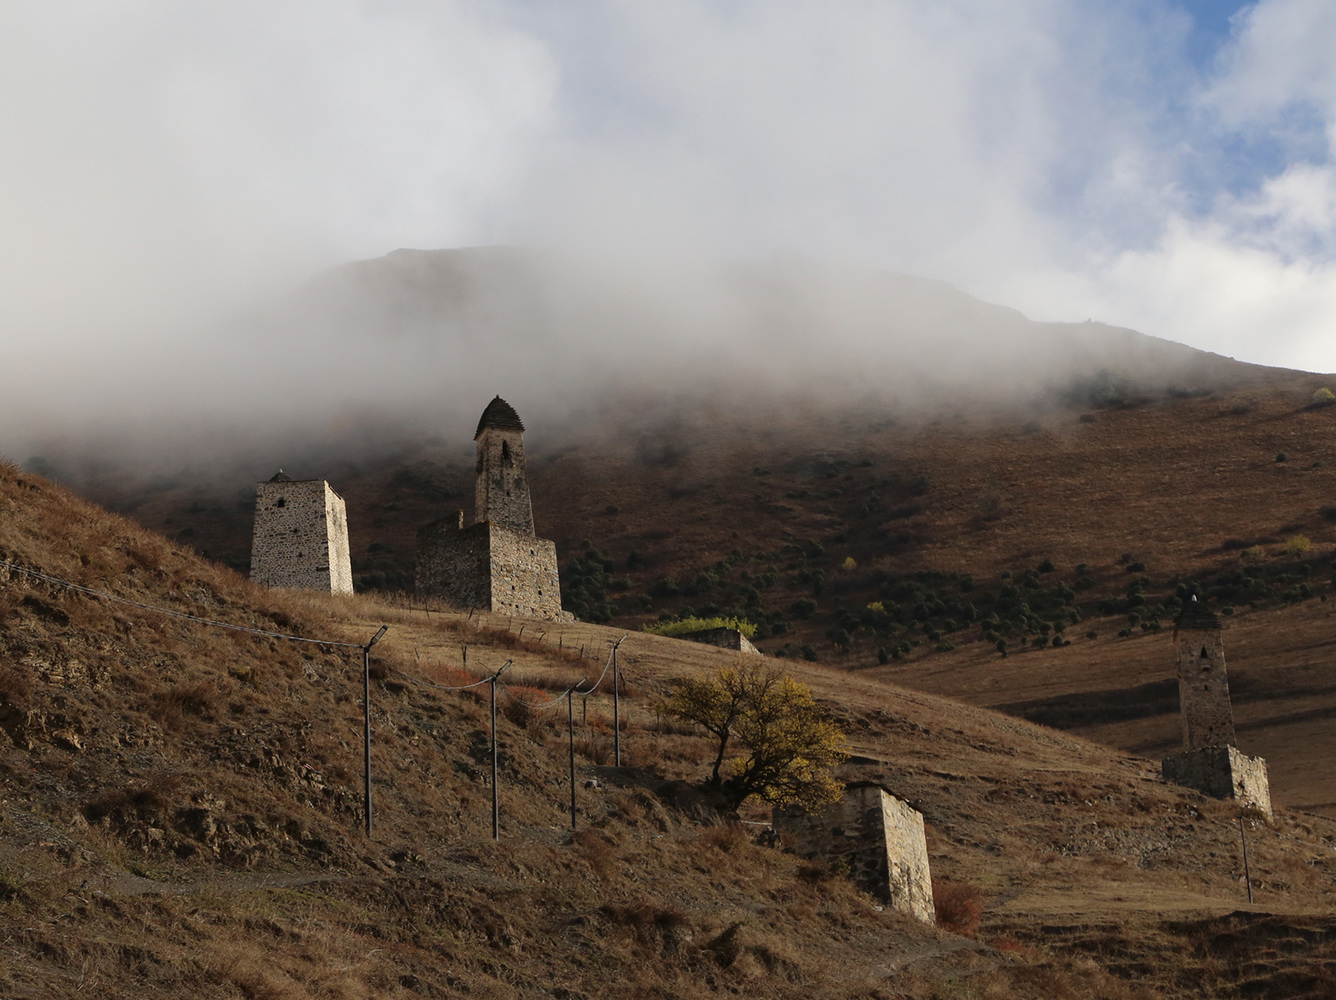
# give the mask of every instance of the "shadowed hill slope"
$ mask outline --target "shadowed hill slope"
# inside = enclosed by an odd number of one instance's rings
[[[1333,827],[1317,817],[1282,813],[1273,826],[1250,823],[1257,908],[1243,905],[1235,817],[1230,807],[1157,782],[1154,765],[1024,721],[799,660],[790,666],[840,718],[857,753],[846,776],[881,779],[925,813],[935,874],[984,894],[980,940],[950,936],[885,912],[830,872],[754,842],[683,781],[703,774],[709,744],[658,719],[652,696],[674,677],[730,662],[726,652],[636,633],[625,640],[627,769],[607,769],[609,703],[599,694],[578,710],[578,833],[568,832],[564,718],[536,708],[581,676],[598,677],[616,630],[431,613],[369,601],[271,593],[10,465],[0,468],[0,558],[12,566],[0,581],[0,713],[6,738],[0,751],[0,906],[12,931],[0,945],[0,986],[9,997],[41,997],[90,990],[101,996],[622,996],[954,996],[963,988],[991,996],[1235,996],[1284,984],[1323,988],[1329,956]],[[360,643],[382,622],[391,625],[373,663],[375,837],[361,837],[359,651],[231,630],[61,588],[24,569],[134,601],[267,632]],[[466,683],[469,670],[482,673],[514,660],[502,704],[503,841],[490,842],[485,708],[475,695],[426,686]],[[1251,950],[1245,942],[1254,931],[1272,943]]]

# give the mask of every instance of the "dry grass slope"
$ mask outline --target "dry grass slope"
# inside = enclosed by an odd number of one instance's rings
[[[1273,825],[1249,828],[1258,906],[1244,904],[1232,808],[1159,783],[1152,763],[1004,715],[819,664],[789,664],[841,718],[855,749],[848,777],[878,778],[925,813],[935,874],[982,904],[975,938],[933,930],[883,911],[834,873],[753,841],[747,830],[695,792],[708,744],[658,719],[653,699],[673,678],[728,663],[726,651],[635,633],[621,647],[628,684],[624,769],[604,768],[611,706],[600,694],[577,706],[579,832],[568,830],[564,716],[554,709],[501,723],[503,841],[490,841],[485,699],[423,685],[467,682],[513,660],[513,688],[549,700],[580,676],[598,677],[617,630],[425,612],[379,601],[272,593],[14,467],[0,467],[0,559],[125,597],[246,626],[358,642],[384,622],[392,628],[375,652],[373,765],[378,812],[375,838],[360,835],[360,674],[357,650],[289,643],[107,603],[10,572],[0,578],[0,720],[0,910],[10,931],[0,942],[0,993],[20,998],[87,993],[109,997],[613,996],[1084,997],[1319,995],[1328,962],[1335,828],[1323,818],[1282,811]]]

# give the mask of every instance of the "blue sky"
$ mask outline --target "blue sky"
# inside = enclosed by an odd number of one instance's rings
[[[318,267],[396,249],[508,242],[597,247],[625,254],[760,258],[793,253],[923,274],[1042,319],[1100,319],[1256,362],[1336,371],[1336,5],[1326,0],[1262,0],[1249,4],[1156,0],[822,0],[601,0],[309,0],[172,3],[167,0],[69,0],[60,4],[7,5],[0,43],[0,113],[8,132],[0,154],[0,336],[134,351],[138,331],[170,328],[190,315],[294,282]]]

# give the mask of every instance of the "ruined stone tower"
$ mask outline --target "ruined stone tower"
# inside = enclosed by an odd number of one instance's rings
[[[844,866],[855,883],[891,907],[931,924],[936,921],[923,815],[878,784],[861,781],[847,784],[842,799],[821,812],[808,813],[800,808],[776,808],[771,816],[775,832],[793,837],[795,852],[803,857],[824,859]]]
[[[1184,752],[1163,759],[1162,772],[1165,780],[1222,799],[1234,799],[1269,816],[1272,812],[1266,763],[1262,757],[1249,757],[1237,749],[1225,663],[1221,621],[1194,596],[1186,603],[1175,625],[1174,640],[1176,647]]]
[[[524,426],[515,410],[498,395],[488,405],[481,416],[475,435],[477,454],[475,497],[475,522],[487,521],[529,535],[534,535],[532,508],[526,475],[523,439]]]
[[[416,593],[423,597],[437,597],[458,608],[474,608],[527,617],[555,619],[569,616],[562,612],[555,543],[535,536],[523,445],[524,426],[515,410],[497,395],[484,410],[475,434],[477,453],[474,524],[465,526],[463,511],[428,524],[417,532]]]
[[[1236,741],[1224,655],[1222,626],[1219,619],[1194,597],[1185,604],[1176,624],[1174,638],[1177,646],[1180,705],[1182,720],[1184,751],[1189,751],[1211,746],[1233,745]]]
[[[250,578],[269,587],[305,589],[351,594],[353,590],[345,502],[324,480],[295,481],[280,471],[268,481],[257,484]]]

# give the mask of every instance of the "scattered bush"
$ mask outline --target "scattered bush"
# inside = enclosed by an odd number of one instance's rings
[[[689,616],[681,619],[656,622],[644,626],[644,631],[656,635],[671,637],[720,628],[735,629],[748,638],[755,637],[758,626],[748,621],[732,617],[714,617],[704,618]]]
[[[1319,387],[1312,395],[1310,402],[1310,408],[1322,408],[1336,404],[1336,394],[1326,387]]]
[[[1275,463],[1285,463],[1287,460],[1287,454],[1283,452],[1278,452],[1275,458]]]
[[[1293,557],[1301,555],[1306,552],[1311,548],[1311,540],[1307,537],[1301,534],[1296,534],[1287,539],[1285,543],[1284,550],[1286,554]]]
[[[501,714],[509,721],[521,728],[526,729],[537,723],[545,708],[539,708],[552,700],[552,695],[548,692],[532,686],[518,686],[505,689],[506,697],[500,708]]]
[[[818,608],[815,599],[803,597],[794,601],[790,609],[792,614],[796,617],[802,619],[807,619],[812,617]]]
[[[975,886],[933,878],[932,883],[933,899],[937,925],[949,932],[962,935],[973,935],[977,931],[983,908],[983,897],[981,891]]]

